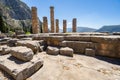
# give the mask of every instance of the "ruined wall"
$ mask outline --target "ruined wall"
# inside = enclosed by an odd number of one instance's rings
[[[40,38],[38,39],[43,39],[47,42],[48,46],[52,46],[63,47],[68,47],[73,48],[75,54],[76,53],[81,54],[85,54],[86,49],[93,49],[91,50],[95,51],[95,55],[97,55],[109,57],[120,58],[120,37],[118,36],[97,36],[91,35],[93,36],[89,35],[90,36],[86,35],[72,36],[65,35],[67,36],[49,36]]]

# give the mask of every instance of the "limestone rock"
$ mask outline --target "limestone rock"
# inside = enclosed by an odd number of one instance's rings
[[[25,46],[32,49],[34,53],[35,54],[40,51],[40,45],[38,41],[30,41],[26,40],[24,41],[17,41],[17,44],[15,45],[20,46]]]
[[[18,47],[12,47],[10,51],[12,56],[13,56],[21,60],[26,61],[30,61],[33,57],[34,53],[33,52],[30,48],[20,46]]]
[[[4,45],[0,47],[0,54],[4,55],[10,53],[10,47],[6,46],[8,45]]]
[[[90,56],[95,56],[95,50],[88,48],[86,48],[85,53],[85,55]]]
[[[66,48],[61,48],[60,50],[60,54],[63,55],[69,56],[73,57],[73,49],[68,47],[64,47]]]
[[[59,53],[59,49],[55,47],[48,46],[47,49],[47,54],[56,55],[60,54]]]
[[[0,69],[4,70],[5,71],[10,75],[16,80],[25,80],[32,75],[37,71],[40,69],[43,64],[43,61],[38,57],[37,56],[37,55],[33,57],[33,59],[32,60],[28,62],[24,62],[17,59],[13,57],[9,54],[2,56],[0,56]]]

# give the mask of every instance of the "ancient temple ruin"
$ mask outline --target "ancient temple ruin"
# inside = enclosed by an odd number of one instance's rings
[[[0,35],[0,69],[1,69],[9,74],[15,80],[45,80],[80,80],[89,80],[87,79],[94,80],[120,80],[120,68],[119,63],[120,65],[120,35],[108,33],[92,32],[82,32],[77,33],[77,20],[75,17],[72,21],[72,31],[71,33],[67,33],[67,20],[63,20],[63,33],[59,33],[59,19],[54,19],[54,6],[50,7],[50,17],[51,27],[50,25],[51,30],[49,34],[48,26],[48,22],[47,17],[43,17],[43,33],[38,34],[39,32],[38,20],[37,15],[37,9],[36,7],[32,7],[32,26],[33,34],[28,35],[24,34],[24,35],[9,36],[9,37]],[[0,79],[5,79],[3,78],[2,78],[0,75]],[[94,79],[91,79],[91,75],[92,77]],[[115,59],[115,61],[112,60]]]

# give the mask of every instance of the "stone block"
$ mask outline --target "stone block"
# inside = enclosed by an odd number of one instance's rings
[[[95,50],[88,48],[86,48],[85,51],[85,55],[90,56],[95,56]]]
[[[60,48],[60,53],[61,55],[65,55],[68,56],[73,57],[73,49],[68,47],[63,47],[65,48]]]
[[[32,60],[28,62],[23,62],[13,57],[9,54],[2,56],[0,56],[0,69],[4,70],[5,71],[10,75],[16,80],[24,80],[31,76],[32,75],[37,71],[40,69],[43,64],[43,61],[39,58],[36,56],[34,56]]]
[[[38,53],[40,50],[40,46],[39,41],[29,41],[25,40],[27,41],[17,41],[16,45],[19,46],[25,46],[33,50],[34,54]]]
[[[34,54],[32,50],[29,48],[20,46],[18,47],[12,47],[10,51],[11,55],[17,58],[18,59],[22,60],[23,61],[28,61],[32,60]]]
[[[46,37],[45,41],[47,42],[48,46],[60,46],[60,44],[64,39],[64,37],[60,36],[53,36],[49,37]]]
[[[49,46],[47,48],[47,54],[56,55],[60,54],[59,53],[59,49],[57,47],[53,47]]]
[[[78,36],[74,35],[76,36],[66,36],[65,35],[64,40],[71,41],[90,41],[90,36],[84,36],[76,35]]]

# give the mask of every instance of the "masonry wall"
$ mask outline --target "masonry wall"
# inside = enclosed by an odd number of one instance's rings
[[[43,40],[41,39],[44,39],[48,45],[49,46],[64,47],[68,47],[73,48],[74,52],[74,53],[81,54],[85,54],[86,47],[87,48],[89,48],[95,50],[95,55],[104,56],[109,57],[120,58],[120,44],[119,46],[120,42],[120,37],[106,36],[92,36],[83,35],[79,36],[53,36],[41,37],[43,38],[39,37],[39,39]],[[38,39],[37,37],[36,39]]]

